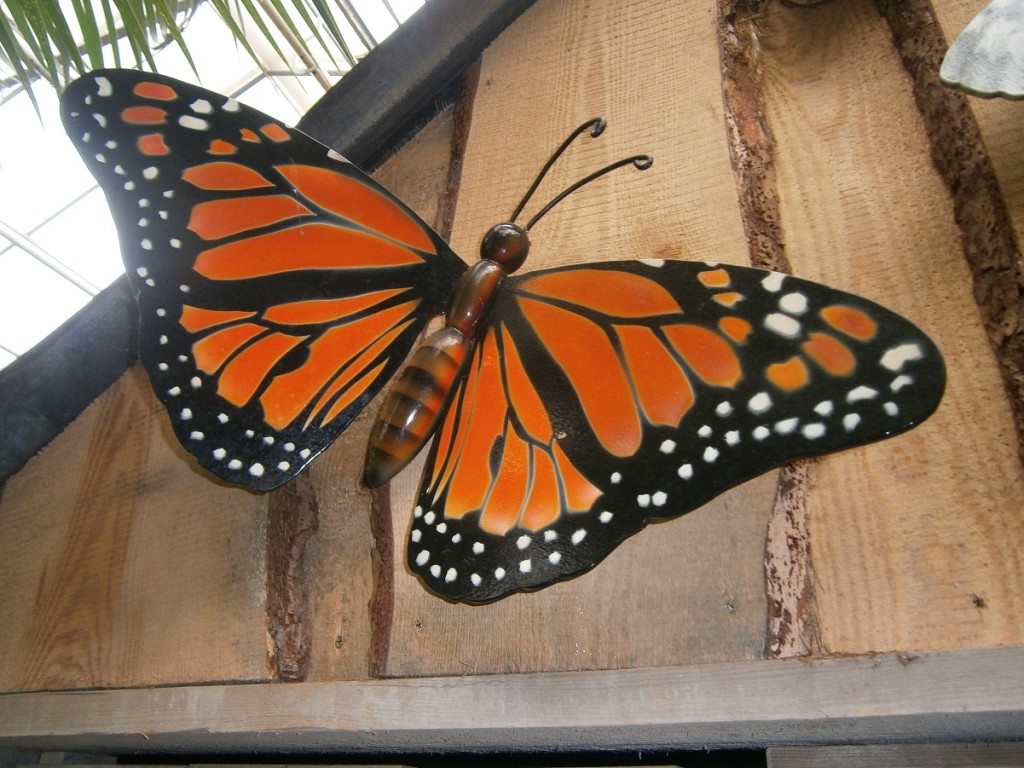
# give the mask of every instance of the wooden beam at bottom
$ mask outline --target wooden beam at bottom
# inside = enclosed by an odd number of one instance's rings
[[[698,748],[885,741],[1000,740],[1024,733],[1024,647],[818,660],[779,660],[633,670],[476,676],[283,685],[267,684],[0,695],[0,747],[104,751],[283,752],[416,752],[482,750],[523,751],[622,748]]]

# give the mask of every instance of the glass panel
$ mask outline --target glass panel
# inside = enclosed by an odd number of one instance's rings
[[[98,287],[103,288],[124,272],[116,230],[104,194],[97,188],[33,233],[31,238],[52,256]]]
[[[0,283],[0,346],[19,354],[26,352],[90,300],[89,295],[18,248],[13,246],[0,255],[0,273],[4,276]]]

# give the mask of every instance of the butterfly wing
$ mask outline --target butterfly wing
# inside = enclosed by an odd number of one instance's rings
[[[572,577],[593,567],[622,541],[652,521],[689,512],[731,487],[784,462],[863,444],[907,430],[934,412],[944,390],[945,368],[935,344],[909,321],[865,299],[780,273],[686,262],[613,262],[548,270],[509,279],[495,305],[464,382],[458,388],[429,454],[409,541],[408,564],[430,589],[457,601],[484,602]]]
[[[288,480],[336,437],[392,375],[429,318],[442,310],[448,293],[465,267],[438,235],[390,193],[317,141],[229,98],[169,78],[128,70],[103,70],[85,76],[68,87],[61,105],[66,130],[106,195],[116,223],[127,273],[137,291],[140,310],[140,357],[183,445],[209,470],[230,481],[266,491]]]

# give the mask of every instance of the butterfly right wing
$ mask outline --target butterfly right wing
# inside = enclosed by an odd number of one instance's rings
[[[933,342],[909,321],[868,300],[801,279],[755,269],[658,260],[647,262],[614,262],[549,269],[507,279],[429,453],[410,535],[408,565],[432,591],[462,602],[484,602],[569,578],[592,568],[624,540],[654,520],[688,513],[726,490],[788,460],[842,450],[903,432],[926,418],[940,402],[945,380],[943,361]]]
[[[395,372],[429,318],[443,311],[449,290],[466,267],[438,236],[389,192],[317,141],[229,98],[166,77],[129,70],[104,70],[87,75],[69,86],[62,99],[62,114],[68,133],[102,187],[115,218],[128,275],[137,291],[140,310],[140,356],[181,443],[204,467],[227,480],[265,491],[287,481],[336,437]]]

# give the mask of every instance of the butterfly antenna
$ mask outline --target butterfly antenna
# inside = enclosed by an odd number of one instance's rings
[[[594,172],[571,185],[553,199],[531,218],[524,228],[527,232],[549,211],[563,199],[581,187],[602,176],[620,167],[631,164],[639,170],[645,170],[653,165],[653,158],[649,155],[637,155],[620,160]]]
[[[589,130],[591,137],[595,138],[601,135],[605,129],[607,124],[606,118],[602,116],[589,120],[581,125],[569,135],[550,157],[516,208],[509,220],[513,224],[542,181],[548,171],[554,163],[574,140],[583,133]]]

